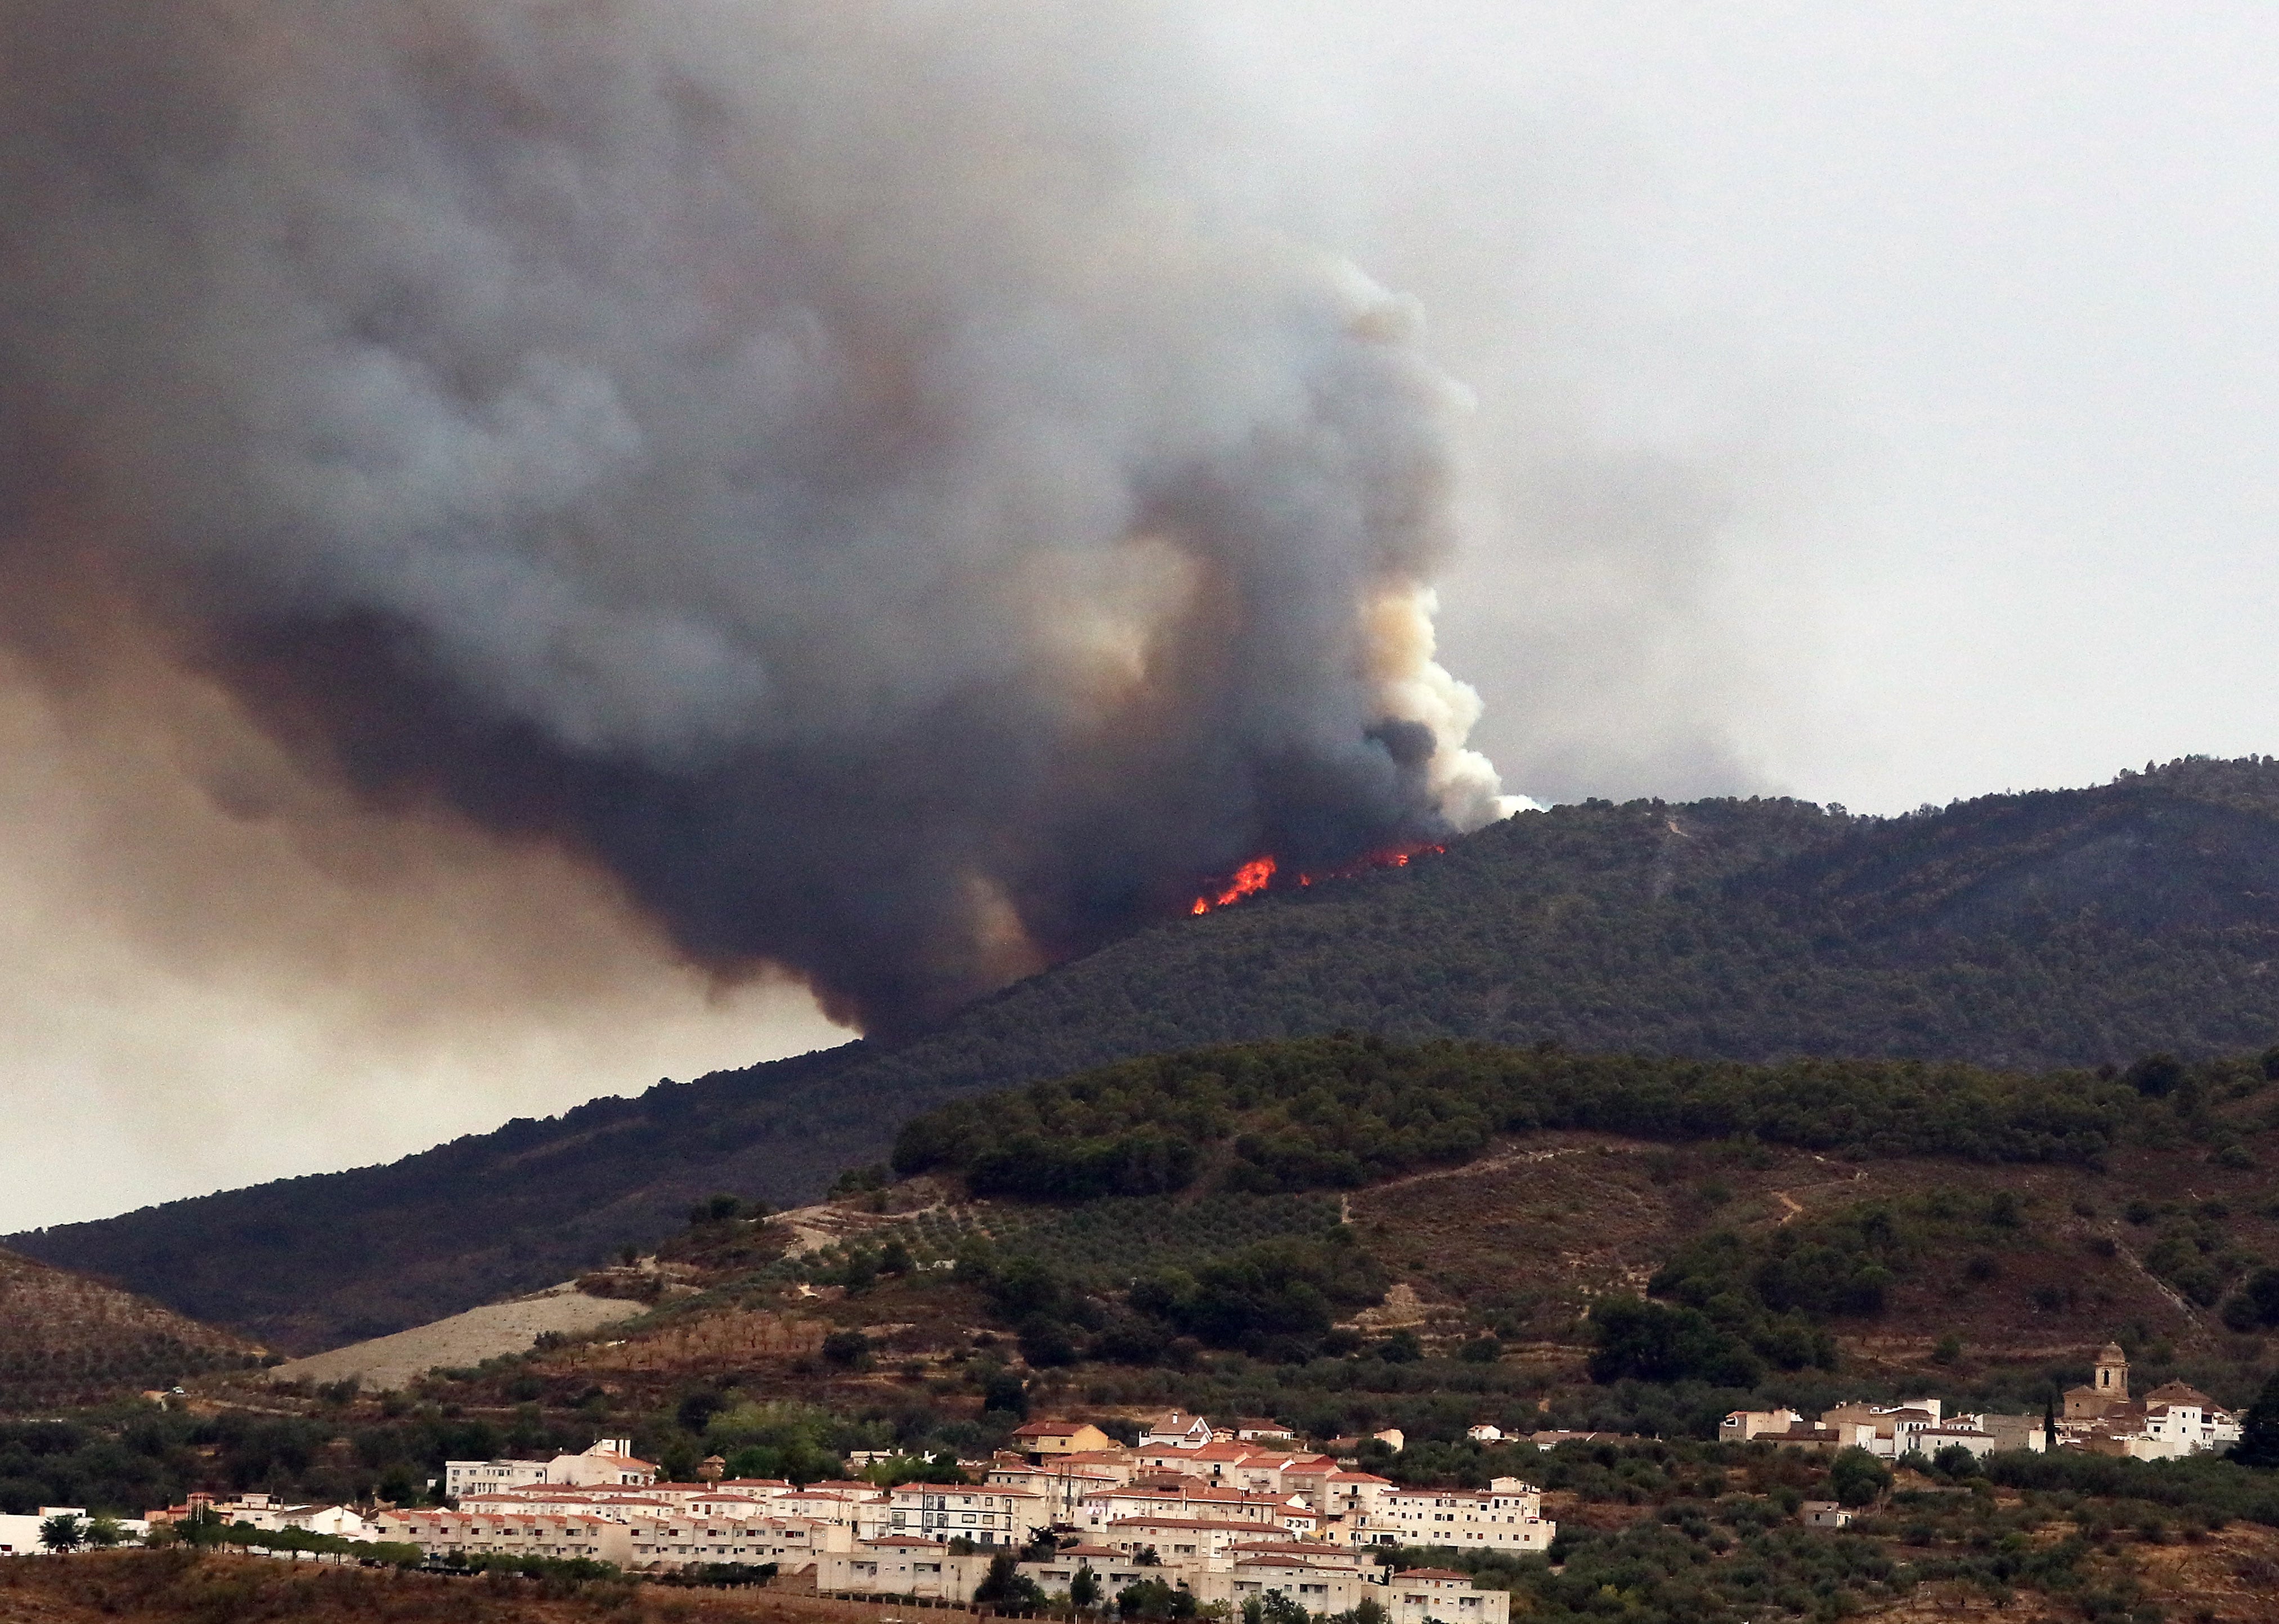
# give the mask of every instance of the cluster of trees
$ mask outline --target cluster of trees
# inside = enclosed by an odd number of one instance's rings
[[[2144,1109],[2140,1092],[2123,1077],[2080,1071],[2028,1076],[1913,1061],[1794,1061],[1771,1065],[1570,1053],[1553,1045],[1523,1048],[1440,1039],[1412,1046],[1343,1034],[1163,1054],[951,1104],[911,1118],[896,1137],[893,1165],[902,1175],[956,1171],[982,1192],[1077,1200],[1116,1191],[1181,1188],[1208,1160],[1233,1189],[1281,1191],[1353,1186],[1432,1163],[1460,1162],[1478,1153],[1495,1134],[1588,1128],[1669,1141],[1746,1138],[1861,1155],[1938,1155],[2003,1161],[2097,1161]]]
[[[1071,1202],[1116,1196],[1141,1196],[1182,1191],[1193,1181],[1200,1165],[1200,1148],[1193,1138],[1143,1130],[1115,1137],[1071,1140],[1021,1132],[973,1155],[962,1169],[974,1196]]]
[[[69,1513],[59,1513],[42,1520],[37,1533],[42,1548],[50,1552],[67,1553],[84,1548],[106,1549],[121,1545],[126,1535],[118,1518],[101,1514],[84,1519]]]
[[[709,1389],[702,1389],[683,1398],[677,1413],[683,1436],[661,1440],[660,1453],[672,1457],[671,1465],[694,1467],[702,1457],[717,1453],[725,1462],[730,1477],[779,1478],[804,1482],[843,1475],[851,1429],[845,1418],[805,1404],[733,1398]]]
[[[1120,1293],[1024,1255],[1001,1259],[985,1246],[969,1249],[957,1264],[957,1278],[979,1287],[1003,1322],[1015,1329],[1024,1357],[1032,1366],[1051,1367],[1089,1359],[1140,1366],[1189,1363],[1201,1347],[1237,1349],[1274,1362],[1301,1361],[1334,1344],[1347,1352],[1333,1328],[1336,1319],[1382,1297],[1389,1280],[1381,1267],[1340,1225],[1321,1239],[1278,1238],[1262,1241],[1189,1268],[1159,1268],[1132,1281]]]
[[[1593,1309],[1593,1377],[1602,1382],[1631,1378],[1662,1382],[1693,1379],[1726,1386],[1752,1387],[1768,1367],[1787,1371],[1838,1366],[1829,1321],[1878,1314],[1891,1287],[1932,1256],[1951,1260],[1974,1244],[2000,1243],[2022,1223],[2022,1207],[2012,1192],[1998,1191],[1980,1207],[1968,1210],[1944,1191],[1907,1200],[1865,1202],[1749,1236],[1730,1229],[1715,1229],[1674,1253],[1647,1283],[1648,1302],[1620,1298]]]

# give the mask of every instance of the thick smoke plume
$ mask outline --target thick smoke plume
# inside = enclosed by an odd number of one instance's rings
[[[341,782],[380,816],[446,810],[510,840],[554,843],[600,865],[696,960],[725,969],[777,963],[871,1030],[909,1030],[1015,975],[1186,904],[1201,881],[1270,852],[1294,870],[1478,824],[1498,810],[1493,772],[1462,746],[1478,701],[1434,663],[1428,578],[1448,548],[1462,394],[1424,356],[1416,312],[1339,257],[1254,226],[1175,131],[1209,112],[1177,69],[1178,41],[1135,8],[836,0],[0,0],[0,633],[58,685],[156,659],[225,686],[308,774]]]

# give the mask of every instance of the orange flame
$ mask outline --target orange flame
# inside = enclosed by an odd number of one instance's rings
[[[1203,915],[1215,907],[1224,908],[1266,889],[1278,869],[1277,860],[1270,854],[1249,861],[1237,869],[1226,887],[1213,898],[1208,894],[1196,899],[1191,909],[1193,915]]]
[[[1224,890],[1198,896],[1190,908],[1191,915],[1200,915],[1233,904],[1266,889],[1278,870],[1278,861],[1270,854],[1252,860],[1237,869]],[[1338,868],[1318,873],[1302,872],[1296,877],[1301,887],[1310,887],[1318,880],[1351,878],[1377,869],[1408,867],[1415,856],[1446,854],[1446,846],[1441,843],[1408,848],[1390,848],[1370,854]]]

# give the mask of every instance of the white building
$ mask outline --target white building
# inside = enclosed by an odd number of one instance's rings
[[[1953,1447],[1966,1448],[1975,1458],[1983,1458],[1999,1447],[1997,1438],[1975,1423],[1976,1417],[1959,1416],[1938,1425],[1916,1430],[1913,1435],[1913,1448],[1924,1456],[1935,1459],[1941,1451]]]
[[[2169,1383],[2153,1390],[2146,1398],[2143,1435],[2181,1456],[2227,1449],[2240,1440],[2240,1427],[2236,1416],[2202,1393],[2183,1383]]]
[[[581,1453],[557,1455],[549,1463],[547,1482],[578,1486],[646,1486],[655,1483],[658,1467],[632,1456],[630,1438],[602,1438]]]
[[[965,1485],[910,1482],[892,1490],[887,1527],[893,1536],[945,1540],[962,1536],[983,1546],[1024,1545],[1045,1524],[1043,1498],[1029,1490],[994,1484]]]
[[[1347,1529],[1354,1544],[1530,1551],[1547,1549],[1556,1533],[1556,1524],[1541,1517],[1541,1492],[1518,1477],[1499,1477],[1485,1490],[1389,1488],[1375,1497],[1375,1505]]]
[[[1383,1497],[1397,1488],[1391,1481],[1376,1475],[1349,1470],[1338,1470],[1322,1475],[1311,1500],[1325,1515],[1349,1528],[1368,1518],[1375,1511]]]
[[[472,1494],[488,1493],[549,1482],[547,1461],[501,1459],[487,1460],[446,1460],[444,1469],[443,1494],[453,1499],[462,1499]]]
[[[1237,1618],[1244,1603],[1269,1593],[1279,1593],[1319,1617],[1349,1613],[1365,1600],[1374,1600],[1391,1612],[1389,1590],[1377,1571],[1308,1551],[1263,1551],[1240,1552],[1225,1567],[1190,1575],[1185,1584],[1203,1604],[1224,1603]]]
[[[1276,1541],[1279,1532],[1251,1521],[1216,1520],[1201,1517],[1139,1516],[1114,1522],[1091,1544],[1132,1559],[1151,1551],[1162,1563],[1171,1565],[1207,1564],[1227,1557],[1238,1549]]]
[[[779,1568],[804,1567],[854,1549],[850,1540],[833,1547],[819,1527],[794,1519],[677,1516],[636,1520],[625,1526],[625,1564],[635,1567],[677,1567],[710,1564],[758,1565],[775,1563]]]
[[[1388,1609],[1393,1624],[1508,1624],[1510,1596],[1507,1591],[1476,1590],[1469,1576],[1445,1569],[1415,1569],[1393,1574],[1388,1585],[1393,1597]]]
[[[41,1525],[55,1516],[72,1516],[83,1525],[92,1520],[84,1507],[41,1506],[35,1515],[0,1514],[0,1557],[47,1554],[40,1537]],[[115,1519],[124,1543],[139,1543],[148,1537],[150,1524],[145,1519]]]
[[[1864,1448],[1879,1458],[1895,1460],[1922,1450],[1921,1436],[1941,1426],[1943,1409],[1941,1399],[1920,1398],[1886,1406],[1856,1403],[1838,1406],[1822,1414],[1821,1429],[1834,1433],[1840,1444]]]
[[[448,1557],[502,1553],[569,1559],[583,1558],[628,1565],[632,1560],[630,1524],[594,1515],[564,1515],[540,1511],[487,1513],[429,1509],[385,1511],[371,1520],[374,1538],[417,1545],[426,1555]]]
[[[476,1493],[489,1493],[536,1484],[585,1486],[645,1486],[655,1482],[657,1467],[632,1456],[630,1438],[602,1438],[581,1453],[559,1455],[544,1462],[518,1459],[452,1460],[445,1462],[444,1494],[454,1500]]]
[[[859,1542],[851,1551],[819,1558],[816,1568],[817,1588],[821,1594],[880,1594],[955,1602],[969,1601],[994,1558],[986,1552],[962,1556],[949,1551],[944,1543],[909,1535],[888,1535],[879,1539]]]
[[[1719,1440],[1723,1443],[1743,1443],[1765,1434],[1791,1432],[1802,1422],[1803,1417],[1792,1409],[1779,1409],[1767,1412],[1738,1411],[1730,1413],[1720,1421]]]
[[[1292,1429],[1268,1417],[1239,1418],[1230,1425],[1213,1429],[1215,1437],[1245,1443],[1292,1444],[1296,1436]]]
[[[1186,1591],[1205,1605],[1219,1602],[1238,1612],[1242,1603],[1270,1591],[1283,1594],[1316,1615],[1342,1613],[1370,1599],[1383,1606],[1393,1624],[1508,1624],[1509,1597],[1501,1590],[1477,1590],[1467,1575],[1424,1568],[1387,1576],[1354,1552],[1316,1542],[1265,1541],[1190,1557],[1140,1564],[1132,1553],[1098,1544],[1080,1544],[1018,1568],[1050,1596],[1065,1596],[1079,1572],[1090,1568],[1108,1601],[1131,1585],[1152,1577]],[[830,1593],[886,1594],[964,1603],[988,1569],[987,1552],[959,1556],[937,1541],[893,1536],[820,1560],[816,1570],[818,1590]]]
[[[291,1503],[263,1492],[247,1492],[232,1500],[211,1500],[210,1508],[224,1526],[241,1523],[268,1533],[293,1529],[356,1541],[372,1539],[366,1520],[349,1506]]]
[[[1087,1494],[1078,1503],[1077,1524],[1093,1534],[1133,1517],[1210,1518],[1260,1523],[1296,1534],[1316,1531],[1324,1518],[1297,1493],[1284,1494],[1213,1485],[1191,1477],[1149,1478]]]
[[[1143,1450],[1151,1445],[1200,1447],[1214,1442],[1214,1431],[1208,1419],[1174,1409],[1155,1417],[1139,1438],[1139,1447]]]
[[[1101,1597],[1110,1601],[1123,1590],[1150,1576],[1162,1577],[1163,1568],[1140,1566],[1131,1554],[1102,1544],[1081,1544],[1058,1551],[1048,1559],[1018,1564],[1018,1570],[1049,1597],[1066,1597],[1078,1573],[1088,1567],[1101,1588]]]
[[[984,1475],[984,1482],[990,1486],[1022,1490],[1039,1497],[1039,1513],[1047,1526],[1074,1525],[1078,1520],[1080,1504],[1086,1496],[1119,1487],[1131,1480],[1131,1470],[1084,1461],[1076,1463],[1062,1458],[1032,1464],[1017,1457],[993,1461]]]

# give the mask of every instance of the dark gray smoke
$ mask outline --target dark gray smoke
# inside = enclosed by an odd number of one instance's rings
[[[1424,356],[1413,310],[1338,257],[1246,223],[1176,131],[1209,119],[1169,30],[1138,7],[863,0],[0,0],[0,632],[57,682],[73,682],[126,647],[221,680],[311,773],[339,776],[379,813],[444,806],[505,838],[560,843],[601,863],[700,961],[787,965],[871,1030],[908,1030],[994,984],[1185,903],[1201,882],[1262,853],[1316,865],[1485,822],[1499,809],[1492,770],[1462,747],[1477,701],[1433,663],[1428,578],[1447,548],[1458,391]]]

